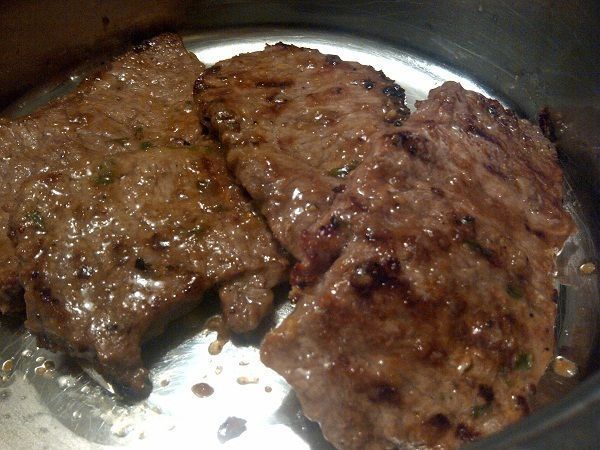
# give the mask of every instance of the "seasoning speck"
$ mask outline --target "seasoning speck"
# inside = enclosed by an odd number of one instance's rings
[[[222,373],[223,369],[223,367],[221,366],[217,366],[215,369],[215,373],[216,375],[220,375]]]
[[[206,383],[199,383],[194,385],[193,385],[191,389],[194,394],[198,397],[203,398],[211,396],[214,392],[214,388],[208,384]]]
[[[557,356],[554,361],[553,365],[553,369],[556,374],[562,377],[571,378],[575,376],[578,372],[578,368],[576,364],[572,361],[568,359],[561,356]]]
[[[272,392],[272,390],[271,386],[265,386],[264,390],[266,390],[264,391],[268,393]]]
[[[595,272],[596,271],[596,267],[594,263],[590,262],[589,262],[581,265],[579,269],[581,272],[582,273],[586,275],[589,275]]]
[[[242,376],[237,378],[237,383],[241,385],[253,384],[257,384],[259,382],[259,378],[255,377],[248,377]]]
[[[168,386],[170,383],[171,382],[167,379],[163,379],[160,381],[160,385],[163,387]]]
[[[240,418],[234,417],[229,417],[221,425],[218,430],[217,436],[220,442],[224,443],[230,440],[239,436],[246,431],[246,420]]]

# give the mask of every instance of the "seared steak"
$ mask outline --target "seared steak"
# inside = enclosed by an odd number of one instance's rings
[[[327,216],[305,233],[305,255],[296,275],[309,281],[326,269],[318,283],[300,292],[298,309],[264,340],[261,359],[285,377],[295,390],[307,416],[320,423],[325,436],[337,447],[347,449],[385,449],[405,444],[455,448],[467,441],[495,432],[529,412],[528,399],[553,354],[554,294],[552,280],[553,256],[573,229],[569,215],[562,209],[562,179],[554,147],[528,122],[519,118],[496,102],[450,82],[432,91],[400,129],[378,140],[378,147],[352,174],[343,193],[337,196]]]
[[[203,67],[196,57],[185,49],[180,38],[171,34],[165,34],[146,42],[112,61],[99,72],[88,77],[75,92],[50,104],[33,115],[13,121],[0,119],[0,248],[4,263],[0,268],[0,312],[7,313],[23,309],[22,288],[17,278],[18,269],[13,247],[7,236],[8,213],[24,180],[38,173],[49,173],[95,154],[110,155],[151,145],[181,144],[192,141],[199,133],[199,123],[192,103],[191,92],[193,84]]]
[[[279,43],[258,52],[240,55],[217,64],[203,73],[195,85],[195,97],[200,107],[202,120],[218,137],[228,152],[228,163],[236,177],[260,208],[277,239],[295,256],[301,255],[300,235],[330,204],[335,192],[343,189],[344,179],[370,151],[376,135],[396,128],[408,114],[404,101],[404,91],[381,73],[357,63],[342,61],[336,56],[322,54],[317,51]]]
[[[90,157],[61,171],[52,171],[30,178],[23,187],[10,223],[20,260],[27,310],[27,327],[42,344],[94,362],[99,372],[125,394],[140,395],[148,392],[147,372],[143,367],[140,348],[143,339],[158,333],[166,322],[199,302],[206,288],[218,285],[227,324],[236,332],[252,330],[270,309],[273,297],[270,289],[282,279],[286,265],[262,220],[258,217],[228,174],[223,157],[213,142],[201,140],[189,147],[161,147],[104,157]]]

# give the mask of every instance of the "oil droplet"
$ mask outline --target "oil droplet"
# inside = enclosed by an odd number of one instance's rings
[[[75,381],[73,377],[69,376],[60,376],[57,381],[60,388],[65,389],[72,387],[75,385]]]
[[[216,355],[220,353],[223,347],[230,337],[230,333],[221,315],[215,315],[207,320],[204,326],[205,330],[217,332],[217,339],[209,345],[208,352],[212,355]]]
[[[37,357],[35,361],[38,363],[43,363],[45,361],[45,357],[41,356]]]
[[[572,361],[568,359],[561,356],[557,356],[554,361],[553,365],[553,369],[556,374],[562,377],[571,378],[575,376],[578,372],[578,368],[576,364]]]
[[[264,392],[271,393],[272,391],[272,390],[271,386],[265,386],[264,390],[266,391]]]
[[[234,417],[229,417],[219,427],[217,435],[220,442],[224,443],[239,436],[246,431],[246,420],[240,418]]]
[[[77,420],[81,419],[82,415],[83,414],[79,411],[74,411],[72,414],[72,418],[73,420]]]
[[[194,385],[193,385],[191,389],[193,393],[197,396],[201,398],[203,398],[211,396],[214,392],[214,388],[213,387],[206,383],[198,383]]]
[[[30,350],[28,349],[21,351],[21,356],[24,357],[28,358],[32,356],[33,354],[34,353]]]
[[[81,393],[86,394],[90,393],[90,387],[86,385],[87,386],[83,386],[80,390]]]
[[[248,377],[242,376],[237,378],[237,383],[241,385],[253,384],[257,384],[259,382],[259,378],[257,377]]]
[[[47,370],[46,369],[42,364],[41,366],[39,366],[35,367],[34,371],[35,375],[36,375],[40,376],[45,374]]]
[[[225,343],[219,340],[216,340],[209,345],[208,350],[209,354],[214,355],[215,355],[219,354],[222,350]]]
[[[2,371],[6,373],[10,373],[13,371],[14,367],[14,361],[12,358],[7,360],[2,364]]]
[[[589,275],[595,272],[596,271],[596,267],[594,263],[590,262],[589,262],[581,265],[579,269],[581,272],[582,273],[586,275]]]

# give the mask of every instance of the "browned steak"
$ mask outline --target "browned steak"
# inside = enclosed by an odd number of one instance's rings
[[[188,147],[160,147],[109,156],[89,157],[61,171],[50,171],[31,178],[24,184],[10,222],[20,259],[27,311],[27,326],[42,344],[94,362],[99,372],[126,394],[137,395],[147,393],[150,386],[141,358],[140,345],[145,338],[158,333],[167,321],[198,304],[207,288],[218,285],[227,324],[236,332],[252,330],[270,309],[273,297],[270,289],[282,279],[286,265],[264,223],[256,214],[228,174],[223,156],[211,141],[201,140]]]
[[[198,135],[199,125],[195,110],[192,106],[191,90],[194,82],[203,67],[196,57],[185,49],[180,38],[170,33],[157,37],[116,58],[100,71],[86,79],[73,94],[52,103],[35,114],[13,121],[0,119],[0,241],[0,252],[4,262],[0,268],[0,313],[14,312],[23,309],[22,289],[17,279],[18,270],[13,247],[7,237],[7,215],[24,180],[38,173],[49,173],[95,154],[109,155],[152,145],[182,144],[192,140]]]
[[[376,134],[393,130],[409,114],[404,102],[404,91],[381,73],[357,63],[342,61],[336,56],[322,54],[317,51],[279,43],[259,52],[244,54],[219,63],[202,74],[195,85],[195,97],[200,107],[202,120],[218,137],[228,152],[228,163],[239,181],[258,205],[278,240],[295,256],[301,255],[300,235],[330,204],[335,193],[343,189],[344,179],[371,150]]]
[[[407,444],[450,448],[494,432],[528,413],[528,400],[552,356],[555,312],[553,283],[554,255],[574,228],[569,216],[562,208],[562,181],[555,150],[536,128],[495,102],[450,82],[434,90],[398,131],[382,138],[376,151],[351,175],[345,191],[337,197],[328,215],[307,234],[307,253],[298,275],[313,275],[327,269],[328,261],[335,261],[318,283],[300,293],[298,309],[264,340],[262,360],[285,377],[297,393],[307,416],[319,422],[326,437],[337,447],[347,449],[385,449]],[[314,257],[320,252],[328,253],[324,258]]]

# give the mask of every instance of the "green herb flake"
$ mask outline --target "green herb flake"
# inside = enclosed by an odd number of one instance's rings
[[[514,299],[518,299],[522,298],[524,294],[523,289],[519,286],[515,284],[509,283],[506,287],[506,292],[510,297]]]
[[[476,252],[487,258],[491,258],[494,254],[493,251],[488,248],[485,247],[475,240],[471,239],[465,239],[463,242],[474,252]]]
[[[25,215],[25,219],[26,225],[31,226],[38,231],[45,231],[45,225],[44,220],[40,211],[36,210],[31,210]]]
[[[153,147],[153,145],[151,142],[147,141],[144,141],[140,143],[140,148],[143,150],[147,150]]]
[[[490,403],[484,403],[486,404],[477,405],[473,406],[471,411],[473,418],[479,418],[486,414],[491,410],[492,404]]]
[[[529,370],[532,368],[533,364],[533,357],[531,354],[527,353],[521,353],[516,357],[515,362],[515,369],[520,370]]]
[[[347,177],[349,173],[355,169],[358,165],[358,161],[354,160],[349,163],[343,166],[336,168],[332,169],[326,173],[330,176],[338,178],[343,178]]]
[[[97,168],[97,174],[95,180],[95,185],[107,185],[111,184],[114,180],[114,162],[110,160],[106,160],[99,164]]]
[[[477,241],[470,239],[465,239],[464,242],[472,251],[476,252],[480,252],[482,251],[482,247]]]

